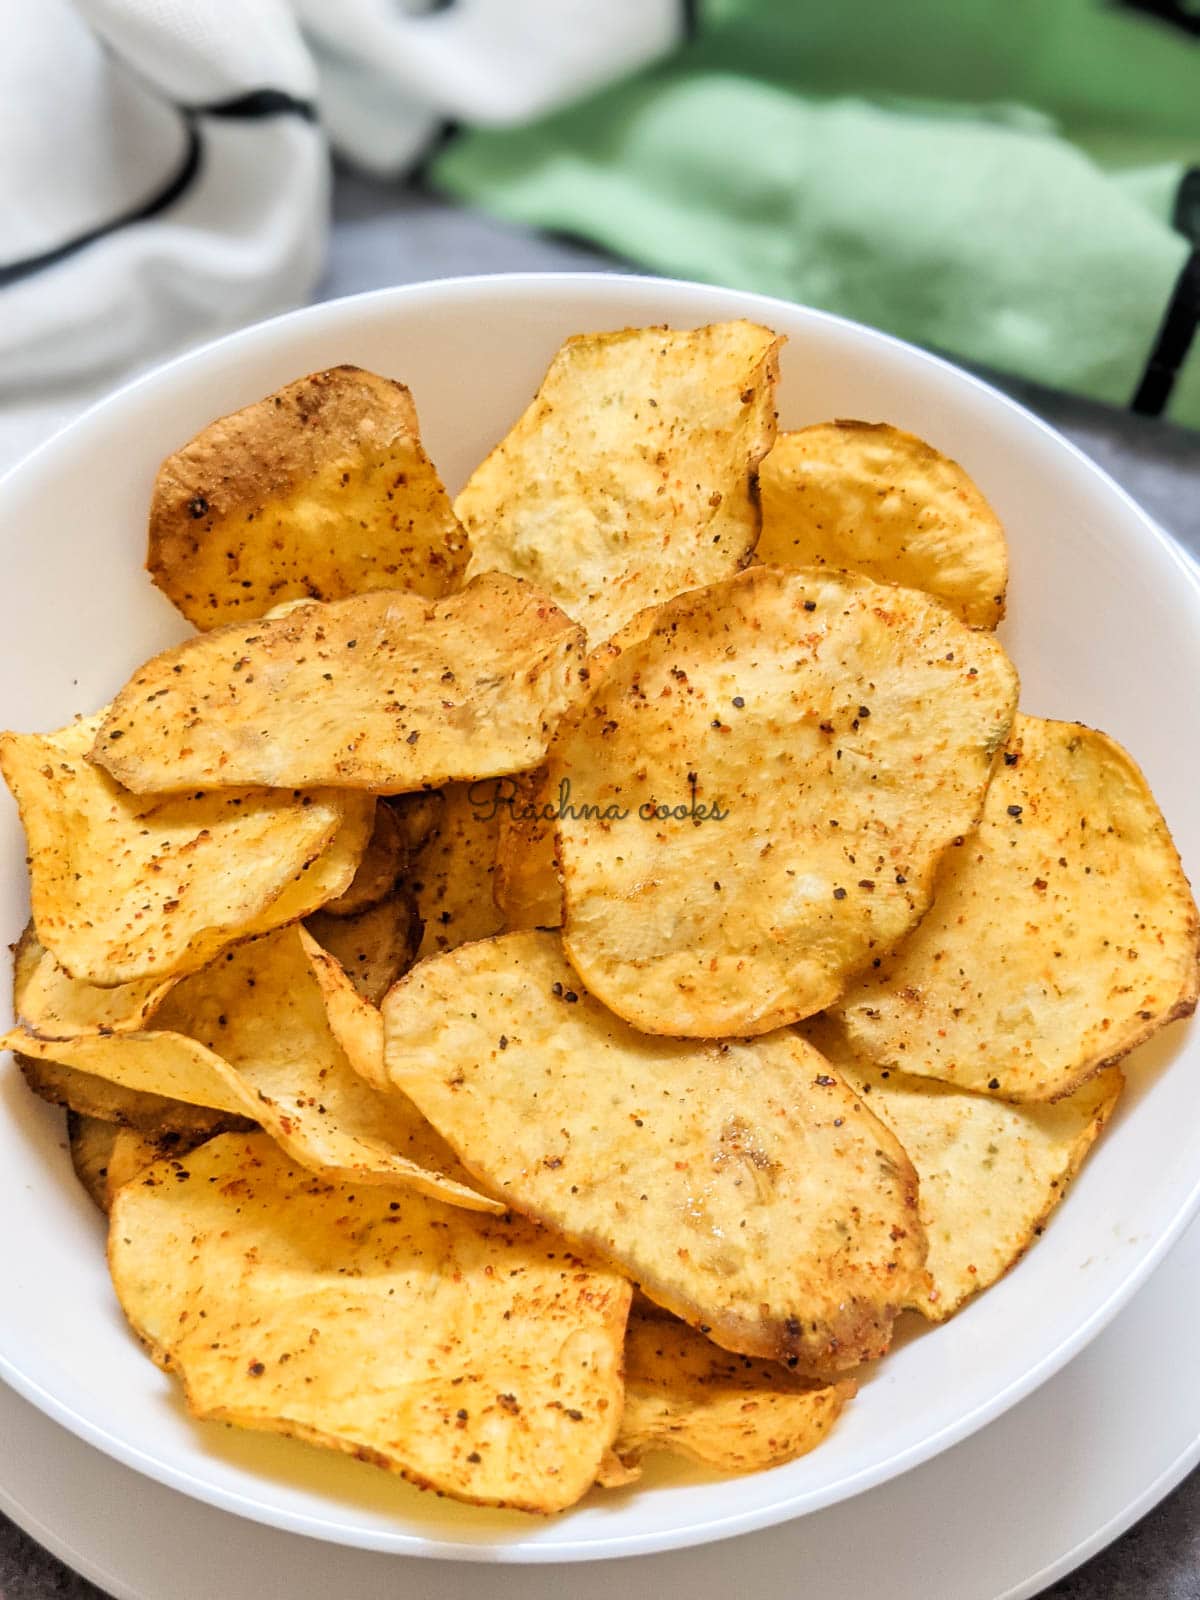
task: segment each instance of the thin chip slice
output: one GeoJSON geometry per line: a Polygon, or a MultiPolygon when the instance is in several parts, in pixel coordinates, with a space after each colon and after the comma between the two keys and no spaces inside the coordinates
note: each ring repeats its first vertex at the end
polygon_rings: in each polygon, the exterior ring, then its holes
{"type": "Polygon", "coordinates": [[[420,923],[414,898],[409,890],[403,889],[354,917],[329,916],[323,911],[308,918],[304,926],[321,947],[333,955],[345,970],[355,990],[372,1005],[378,1005],[389,988],[412,965],[420,940],[420,923]]]}
{"type": "Polygon", "coordinates": [[[162,1163],[120,1192],[113,1206],[109,1253],[114,1284],[125,1314],[157,1362],[182,1377],[192,1415],[281,1433],[348,1453],[463,1501],[551,1513],[576,1502],[593,1483],[618,1425],[622,1402],[621,1351],[631,1289],[621,1278],[571,1259],[557,1239],[516,1218],[480,1218],[405,1190],[342,1188],[293,1165],[262,1136],[215,1139],[181,1162],[162,1163]]]}
{"type": "Polygon", "coordinates": [[[500,810],[493,891],[506,930],[561,927],[563,917],[563,897],[555,853],[555,825],[558,810],[549,789],[547,770],[543,767],[515,779],[498,781],[511,784],[511,799],[500,810]]]}
{"type": "Polygon", "coordinates": [[[389,896],[408,858],[400,824],[392,807],[380,803],[375,810],[373,829],[366,849],[350,884],[342,894],[324,904],[321,912],[331,916],[352,917],[367,910],[389,896]]]}
{"type": "Polygon", "coordinates": [[[612,1452],[618,1466],[602,1475],[601,1482],[612,1488],[639,1478],[643,1457],[658,1450],[672,1453],[728,1473],[749,1473],[775,1466],[808,1453],[824,1440],[856,1387],[850,1379],[815,1388],[780,1365],[730,1354],[676,1319],[639,1316],[635,1310],[628,1323],[625,1351],[625,1407],[612,1452]]]}
{"type": "Polygon", "coordinates": [[[582,641],[580,630],[533,588],[501,574],[490,574],[444,601],[427,601],[409,592],[384,591],[300,606],[281,618],[218,629],[160,654],[141,667],[113,702],[95,738],[93,757],[122,784],[138,793],[255,784],[289,787],[314,784],[397,794],[459,778],[486,777],[533,767],[543,758],[553,726],[577,690],[582,641]]]}
{"type": "Polygon", "coordinates": [[[0,734],[0,768],[17,802],[29,845],[32,915],[39,940],[73,979],[113,987],[197,970],[228,942],[298,919],[347,887],[370,835],[372,800],[328,790],[227,789],[168,797],[131,795],[87,758],[103,713],[47,735],[0,734]]]}
{"type": "Polygon", "coordinates": [[[976,485],[960,466],[914,435],[886,424],[839,420],[780,435],[760,467],[763,528],[756,555],[761,562],[782,566],[822,566],[859,572],[878,581],[926,591],[941,600],[970,627],[994,628],[1004,614],[1008,552],[1003,527],[976,485]]]}
{"type": "Polygon", "coordinates": [[[389,1093],[391,1086],[384,1069],[384,1032],[382,1015],[378,1006],[358,989],[341,961],[309,934],[303,933],[301,942],[322,997],[330,1030],[356,1073],[380,1093],[389,1093]]]}
{"type": "Polygon", "coordinates": [[[14,949],[14,1014],[25,1027],[45,1038],[70,1038],[85,1034],[108,1034],[136,1031],[144,1026],[175,982],[175,977],[144,980],[115,987],[102,987],[71,978],[50,953],[42,949],[31,921],[14,949]]]}
{"type": "Polygon", "coordinates": [[[228,950],[213,966],[177,985],[158,1011],[154,1032],[46,1042],[18,1029],[0,1043],[31,1056],[41,1055],[122,1084],[253,1118],[298,1161],[330,1177],[367,1184],[408,1184],[468,1208],[501,1211],[504,1206],[474,1189],[446,1144],[402,1095],[377,1093],[355,1072],[329,1026],[321,991],[310,968],[302,930],[290,927],[228,950]]]}
{"type": "MultiPolygon", "coordinates": [[[[31,1091],[52,1105],[62,1106],[82,1117],[128,1127],[151,1136],[170,1133],[191,1134],[203,1137],[226,1131],[244,1131],[252,1125],[252,1119],[143,1090],[48,1059],[39,1059],[16,1051],[13,1057],[31,1091]]],[[[121,1055],[120,1040],[111,1044],[85,1042],[79,1053],[89,1060],[89,1049],[98,1050],[105,1061],[121,1055]]],[[[79,1049],[80,1040],[57,1044],[34,1040],[34,1048],[58,1048],[69,1054],[79,1049]]]]}
{"type": "Polygon", "coordinates": [[[418,959],[450,950],[465,942],[499,933],[504,924],[493,894],[500,812],[494,800],[495,784],[488,782],[451,784],[446,787],[440,818],[430,837],[411,865],[409,880],[423,929],[418,959]]]}
{"type": "Polygon", "coordinates": [[[738,1353],[793,1362],[812,1372],[844,1371],[887,1347],[894,1316],[919,1279],[924,1257],[914,1173],[901,1147],[810,1046],[788,1030],[757,1040],[729,1042],[663,1040],[636,1033],[577,988],[556,934],[520,931],[417,964],[384,1000],[386,1066],[392,1082],[415,1101],[475,1174],[513,1206],[628,1273],[649,1297],[738,1353]]]}
{"type": "Polygon", "coordinates": [[[434,599],[455,588],[466,562],[466,543],[438,474],[422,448],[413,400],[406,386],[349,365],[306,376],[267,398],[212,423],[160,466],[150,510],[148,568],[154,581],[198,629],[260,616],[289,597],[336,599],[368,590],[405,588],[434,599]]]}
{"type": "Polygon", "coordinates": [[[838,1025],[823,1017],[805,1025],[804,1031],[903,1144],[918,1174],[921,1219],[928,1239],[927,1280],[910,1304],[933,1321],[944,1320],[1007,1272],[1041,1232],[1112,1113],[1125,1082],[1118,1066],[1103,1070],[1070,1095],[1052,1104],[1016,1105],[900,1072],[864,1064],[848,1046],[838,1025]]]}
{"type": "Polygon", "coordinates": [[[388,797],[384,802],[392,814],[397,826],[400,841],[406,860],[410,861],[425,845],[437,824],[441,814],[443,799],[440,789],[432,789],[388,797]]]}
{"type": "Polygon", "coordinates": [[[736,573],[751,556],[760,529],[755,470],[774,439],[779,339],[769,328],[734,320],[689,331],[649,328],[574,337],[561,346],[531,406],[472,476],[454,505],[471,542],[470,576],[497,569],[527,579],[545,592],[599,644],[644,607],[736,573]]]}
{"type": "Polygon", "coordinates": [[[68,1147],[73,1169],[82,1187],[99,1210],[106,1212],[108,1208],[107,1186],[108,1166],[119,1129],[117,1125],[68,1111],[67,1122],[68,1147]]]}
{"type": "Polygon", "coordinates": [[[659,608],[649,635],[621,652],[578,713],[565,720],[549,762],[551,787],[570,786],[556,833],[564,883],[566,952],[584,984],[612,1010],[645,1031],[692,1038],[762,1033],[827,1007],[878,950],[889,949],[927,910],[939,858],[978,818],[996,750],[1007,735],[1016,702],[1017,675],[993,636],[968,629],[926,594],[881,586],[857,575],[757,568],[659,608]]]}
{"type": "Polygon", "coordinates": [[[1118,1060],[1165,1024],[1194,1010],[1197,998],[1200,919],[1174,844],[1143,775],[1124,750],[1104,735],[1078,725],[1019,716],[989,792],[979,831],[945,859],[933,908],[917,930],[843,997],[837,1008],[851,1043],[869,1061],[1020,1101],[1052,1100],[1069,1093],[1103,1065],[1118,1060]]]}

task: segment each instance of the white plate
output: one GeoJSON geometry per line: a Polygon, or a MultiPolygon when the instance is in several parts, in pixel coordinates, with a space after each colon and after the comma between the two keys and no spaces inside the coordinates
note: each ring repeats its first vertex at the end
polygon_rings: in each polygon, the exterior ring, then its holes
{"type": "MultiPolygon", "coordinates": [[[[182,625],[140,572],[148,494],[158,459],[210,419],[310,369],[348,360],[401,376],[412,385],[432,454],[454,485],[525,404],[558,341],[579,329],[750,314],[789,334],[782,400],[785,426],[838,414],[890,419],[923,434],[964,462],[1007,522],[1014,557],[1008,642],[1023,673],[1025,709],[1098,723],[1129,744],[1144,765],[1189,862],[1200,863],[1200,743],[1200,589],[1184,558],[1100,471],[1026,412],[963,373],[877,333],[778,302],[695,286],[600,275],[474,279],[392,290],[313,308],[222,341],[125,390],[46,446],[0,485],[8,583],[0,723],[46,727],[102,702],[147,651],[180,635],[182,625]]],[[[1044,1381],[1094,1336],[1145,1279],[1200,1203],[1200,1040],[1176,1028],[1137,1061],[1126,1105],[1044,1238],[1009,1278],[945,1327],[903,1341],[818,1452],[767,1474],[718,1482],[662,1467],[638,1489],[600,1496],[553,1522],[468,1510],[431,1498],[356,1464],[275,1439],[191,1424],[170,1383],[141,1356],[121,1321],[104,1272],[97,1221],[66,1175],[56,1122],[8,1077],[0,1120],[0,1375],[81,1436],[158,1480],[260,1521],[344,1543],[393,1552],[498,1561],[553,1561],[656,1551],[742,1532],[828,1505],[909,1469],[971,1433],[1044,1381]]],[[[6,811],[9,871],[0,880],[0,926],[17,931],[25,910],[20,836],[6,811]]]]}
{"type": "MultiPolygon", "coordinates": [[[[665,1600],[725,1600],[736,1595],[862,1600],[928,1595],[933,1600],[1025,1600],[1079,1565],[1157,1504],[1200,1459],[1200,1364],[1194,1360],[1194,1330],[1200,1318],[1200,1223],[1196,1223],[1133,1301],[1089,1348],[1037,1392],[980,1433],[897,1480],[804,1520],[704,1549],[637,1558],[618,1569],[623,1593],[665,1600]]],[[[480,1591],[479,1568],[452,1563],[418,1565],[400,1558],[324,1545],[253,1524],[146,1482],[83,1445],[0,1385],[0,1508],[64,1560],[121,1600],[324,1600],[343,1593],[361,1600],[457,1600],[480,1591]]],[[[497,1600],[611,1600],[613,1568],[489,1569],[482,1593],[497,1600]]]]}

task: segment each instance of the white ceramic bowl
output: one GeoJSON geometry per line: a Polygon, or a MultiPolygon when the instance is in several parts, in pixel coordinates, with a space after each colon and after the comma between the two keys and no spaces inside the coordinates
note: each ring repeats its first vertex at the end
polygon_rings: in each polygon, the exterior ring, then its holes
{"type": "MultiPolygon", "coordinates": [[[[920,433],[965,464],[1005,521],[1011,545],[1010,619],[1002,631],[1023,677],[1022,706],[1032,712],[1087,721],[1125,741],[1145,768],[1187,862],[1200,867],[1200,584],[1191,565],[1107,477],[1038,420],[973,378],[911,347],[835,318],[760,297],[671,282],[598,275],[483,277],[383,291],[295,313],[220,341],[123,390],[42,448],[0,483],[0,528],[6,573],[0,724],[46,729],[101,704],[143,658],[187,631],[141,570],[148,499],[157,462],[207,422],[310,370],[348,361],[404,379],[414,391],[428,448],[454,489],[523,408],[560,340],[575,332],[666,321],[681,325],[748,315],[787,334],[781,400],[785,427],[838,416],[888,420],[920,433]]],[[[590,1496],[583,1506],[551,1522],[461,1507],[420,1493],[373,1469],[287,1441],[189,1422],[172,1385],[139,1351],[116,1306],[104,1266],[101,1223],[70,1175],[60,1116],[28,1095],[11,1068],[0,1076],[0,1375],[65,1426],[145,1474],[224,1508],[303,1534],[407,1554],[503,1561],[567,1560],[659,1550],[743,1532],[820,1508],[898,1474],[979,1428],[1042,1382],[1091,1339],[1150,1273],[1200,1203],[1200,1037],[1175,1026],[1130,1063],[1130,1089],[1116,1120],[1038,1245],[1006,1279],[943,1328],[907,1331],[820,1450],[802,1460],[756,1476],[717,1480],[661,1462],[636,1489],[590,1496]]],[[[3,797],[0,931],[15,938],[27,910],[22,841],[12,805],[3,797]]]]}

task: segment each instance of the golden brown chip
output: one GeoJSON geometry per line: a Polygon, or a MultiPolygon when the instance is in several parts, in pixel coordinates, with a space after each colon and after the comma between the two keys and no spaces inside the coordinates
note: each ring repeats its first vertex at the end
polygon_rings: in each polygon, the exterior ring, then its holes
{"type": "Polygon", "coordinates": [[[285,786],[317,784],[395,794],[457,778],[486,777],[534,766],[543,758],[554,724],[577,690],[583,635],[563,614],[529,586],[502,574],[489,574],[444,601],[431,602],[409,592],[382,591],[330,603],[304,605],[277,619],[219,629],[162,653],[140,668],[112,704],[96,736],[93,757],[121,783],[139,793],[252,784],[285,786]]]}
{"type": "Polygon", "coordinates": [[[518,1219],[470,1215],[404,1189],[344,1188],[297,1167],[260,1135],[212,1140],[181,1162],[163,1163],[120,1191],[113,1206],[109,1256],[116,1292],[132,1325],[159,1364],[181,1375],[192,1415],[281,1433],[348,1453],[462,1500],[548,1513],[570,1506],[593,1484],[621,1417],[621,1347],[631,1290],[619,1277],[572,1260],[557,1239],[518,1219]]]}
{"type": "Polygon", "coordinates": [[[1104,1069],[1072,1094],[1052,1104],[1018,1105],[862,1062],[849,1047],[837,1024],[822,1017],[804,1025],[804,1032],[901,1141],[918,1174],[920,1215],[928,1240],[927,1281],[912,1298],[911,1305],[936,1322],[950,1317],[965,1301],[1003,1276],[1041,1232],[1113,1111],[1125,1081],[1118,1066],[1104,1069]]]}
{"type": "Polygon", "coordinates": [[[406,386],[349,365],[302,378],[269,397],[212,423],[160,467],[150,510],[148,568],[154,581],[198,629],[260,616],[291,596],[337,599],[363,591],[404,588],[435,599],[454,589],[466,562],[466,543],[438,474],[422,448],[414,404],[406,386]]]}
{"type": "Polygon", "coordinates": [[[877,581],[922,590],[938,597],[970,627],[994,628],[1003,615],[1007,577],[1007,551],[1003,527],[980,491],[959,465],[913,435],[886,424],[838,420],[780,435],[760,467],[762,531],[756,556],[764,563],[782,566],[825,566],[859,572],[877,581]]]}
{"type": "Polygon", "coordinates": [[[68,1147],[73,1169],[82,1187],[101,1212],[108,1211],[107,1179],[109,1162],[119,1129],[117,1125],[68,1111],[67,1120],[68,1147]]]}
{"type": "Polygon", "coordinates": [[[440,819],[423,848],[412,861],[409,880],[423,929],[418,959],[450,950],[465,942],[499,933],[504,921],[493,896],[499,821],[493,782],[457,783],[446,786],[440,819]]]}
{"type": "Polygon", "coordinates": [[[810,1046],[789,1031],[745,1042],[665,1040],[636,1033],[580,989],[553,933],[521,932],[465,946],[417,965],[384,1000],[386,1069],[492,1192],[628,1273],[650,1297],[736,1352],[799,1363],[806,1370],[840,1372],[887,1347],[893,1318],[919,1279],[924,1257],[913,1171],[901,1147],[810,1046]]]}
{"type": "Polygon", "coordinates": [[[354,917],[330,917],[323,911],[307,919],[304,925],[319,945],[333,955],[345,970],[355,990],[373,1005],[378,1005],[389,988],[412,965],[420,939],[420,923],[414,898],[405,888],[354,917]]]}
{"type": "Polygon", "coordinates": [[[331,916],[352,917],[367,910],[389,896],[407,859],[407,854],[400,825],[392,808],[380,802],[376,807],[372,833],[352,881],[342,894],[324,904],[321,912],[331,916]]]}
{"type": "Polygon", "coordinates": [[[176,986],[157,1013],[153,1032],[46,1042],[19,1028],[5,1037],[0,1045],[114,1079],[117,1083],[249,1117],[261,1124],[296,1160],[329,1176],[367,1184],[411,1184],[463,1206],[496,1211],[503,1207],[476,1191],[441,1138],[402,1095],[377,1093],[355,1072],[329,1026],[322,994],[309,964],[302,930],[290,927],[231,949],[208,968],[176,986]]]}
{"type": "Polygon", "coordinates": [[[406,861],[410,861],[425,845],[437,824],[441,814],[443,799],[440,789],[432,789],[388,797],[383,802],[390,810],[396,823],[402,850],[406,861]]]}
{"type": "Polygon", "coordinates": [[[454,505],[471,543],[470,576],[497,569],[530,580],[584,627],[593,643],[606,639],[640,609],[738,572],[753,551],[760,525],[754,470],[774,439],[779,338],[768,329],[742,320],[687,331],[645,328],[571,338],[559,350],[534,401],[502,442],[476,470],[454,505]]]}
{"type": "MultiPolygon", "coordinates": [[[[31,1091],[51,1104],[58,1105],[84,1117],[128,1127],[151,1136],[170,1133],[191,1134],[204,1138],[223,1131],[246,1130],[252,1122],[243,1116],[192,1104],[127,1085],[48,1059],[38,1059],[16,1051],[13,1057],[31,1091]]],[[[69,1054],[77,1049],[88,1060],[88,1045],[76,1040],[60,1045],[36,1040],[35,1047],[43,1049],[58,1048],[69,1054]]],[[[93,1046],[111,1061],[114,1052],[120,1055],[119,1040],[112,1047],[101,1041],[93,1046]]]]}
{"type": "Polygon", "coordinates": [[[564,946],[581,979],[610,1008],[646,1032],[701,1037],[760,1033],[813,1013],[834,1001],[854,974],[916,923],[928,906],[938,859],[979,815],[996,749],[1007,734],[1016,703],[1016,673],[993,636],[967,629],[930,597],[847,574],[754,568],[735,579],[679,598],[657,611],[652,632],[609,665],[583,709],[565,720],[549,762],[551,788],[570,787],[556,831],[565,896],[564,946]]]}
{"type": "Polygon", "coordinates": [[[628,1322],[625,1351],[625,1407],[612,1451],[615,1461],[599,1480],[612,1488],[639,1478],[643,1457],[658,1450],[677,1454],[724,1472],[745,1473],[766,1469],[806,1454],[824,1440],[856,1386],[850,1380],[816,1388],[778,1364],[732,1355],[676,1319],[648,1318],[633,1313],[628,1322]]]}
{"type": "Polygon", "coordinates": [[[844,996],[837,1008],[853,1047],[869,1061],[1021,1101],[1048,1100],[1067,1094],[1101,1066],[1119,1059],[1167,1022],[1193,1011],[1197,997],[1200,918],[1173,842],[1141,771],[1112,739],[1079,725],[1020,716],[988,794],[980,829],[944,860],[933,908],[915,932],[844,996]]]}
{"type": "Polygon", "coordinates": [[[378,1005],[360,991],[341,962],[306,931],[301,942],[322,997],[330,1030],[356,1073],[377,1090],[387,1094],[392,1089],[384,1068],[384,1033],[382,1016],[378,1005]]]}
{"type": "Polygon", "coordinates": [[[563,919],[563,899],[555,852],[555,798],[550,791],[545,767],[513,779],[497,780],[510,786],[511,798],[499,810],[493,895],[507,930],[560,927],[563,919]]]}
{"type": "Polygon", "coordinates": [[[0,768],[17,801],[28,842],[33,918],[39,940],[72,978],[111,988],[199,969],[226,943],[303,917],[349,885],[370,833],[371,798],[328,790],[239,789],[142,798],[130,794],[87,758],[103,713],[47,735],[0,734],[0,768]]]}

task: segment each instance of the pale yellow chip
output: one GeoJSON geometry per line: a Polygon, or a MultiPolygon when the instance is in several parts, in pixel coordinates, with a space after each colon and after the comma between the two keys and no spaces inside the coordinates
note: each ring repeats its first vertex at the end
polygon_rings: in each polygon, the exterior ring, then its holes
{"type": "Polygon", "coordinates": [[[994,628],[1004,614],[1008,554],[1003,527],[976,485],[960,466],[914,435],[886,424],[839,420],[780,435],[760,467],[762,531],[756,555],[762,563],[784,566],[825,566],[862,573],[878,581],[926,591],[941,600],[970,627],[994,628]]]}
{"type": "Polygon", "coordinates": [[[644,1031],[710,1038],[764,1032],[830,1005],[877,951],[889,949],[928,909],[938,860],[977,820],[997,747],[1005,739],[1016,705],[1017,675],[993,636],[968,629],[931,597],[846,574],[755,568],[728,582],[678,598],[655,613],[653,630],[608,666],[588,702],[565,722],[550,754],[550,788],[570,787],[556,831],[565,895],[564,941],[570,959],[586,986],[610,1008],[644,1031]]]}
{"type": "Polygon", "coordinates": [[[636,1033],[580,989],[553,932],[520,932],[470,945],[418,964],[384,1000],[386,1066],[392,1083],[411,1097],[490,1192],[628,1273],[654,1300],[736,1352],[795,1362],[808,1371],[842,1371],[887,1348],[894,1317],[918,1281],[924,1258],[914,1175],[904,1151],[811,1047],[788,1030],[748,1042],[670,1041],[636,1033]]]}
{"type": "Polygon", "coordinates": [[[748,1473],[776,1466],[810,1452],[825,1439],[856,1387],[850,1380],[816,1388],[780,1365],[728,1353],[676,1319],[639,1315],[635,1309],[628,1323],[625,1351],[625,1408],[612,1452],[616,1465],[602,1474],[601,1482],[612,1488],[639,1478],[643,1457],[654,1452],[669,1452],[727,1473],[748,1473]]]}
{"type": "Polygon", "coordinates": [[[384,1068],[384,1037],[383,1020],[378,1005],[361,993],[343,964],[307,932],[302,938],[302,944],[322,997],[330,1030],[355,1072],[374,1088],[384,1093],[391,1092],[391,1087],[384,1068]]]}
{"type": "Polygon", "coordinates": [[[87,758],[102,714],[46,735],[0,734],[0,768],[17,802],[29,845],[32,914],[39,940],[73,979],[114,987],[196,970],[231,941],[298,919],[347,887],[369,838],[373,806],[371,797],[326,790],[245,789],[143,797],[130,794],[87,758]]]}
{"type": "Polygon", "coordinates": [[[550,1513],[576,1502],[594,1482],[619,1422],[622,1400],[621,1351],[631,1289],[619,1277],[571,1258],[559,1240],[516,1218],[486,1218],[445,1206],[409,1190],[347,1188],[315,1178],[258,1135],[212,1140],[181,1162],[163,1163],[120,1191],[112,1211],[109,1258],[118,1297],[131,1324],[159,1363],[181,1376],[192,1415],[285,1434],[343,1451],[461,1500],[550,1513]]]}
{"type": "Polygon", "coordinates": [[[950,1317],[966,1300],[1004,1276],[1041,1232],[1112,1113],[1125,1082],[1118,1066],[1104,1069],[1076,1091],[1053,1104],[1014,1104],[897,1071],[865,1064],[850,1050],[838,1025],[822,1017],[804,1025],[804,1032],[902,1142],[918,1174],[920,1215],[928,1241],[927,1280],[910,1304],[936,1322],[950,1317]]]}
{"type": "MultiPolygon", "coordinates": [[[[207,1135],[250,1127],[252,1119],[132,1087],[65,1064],[20,1053],[19,1047],[13,1057],[28,1087],[36,1096],[84,1117],[129,1127],[152,1136],[167,1133],[207,1135]]],[[[60,1044],[34,1040],[34,1049],[56,1049],[91,1060],[90,1050],[98,1051],[101,1060],[111,1061],[122,1054],[119,1040],[95,1043],[76,1039],[60,1044]]],[[[11,1034],[2,1046],[9,1049],[14,1042],[11,1034]]]]}
{"type": "Polygon", "coordinates": [[[507,930],[560,927],[563,919],[563,897],[555,853],[556,797],[550,793],[547,770],[543,767],[515,779],[497,780],[512,787],[503,793],[510,798],[499,808],[494,897],[507,930]]]}
{"type": "Polygon", "coordinates": [[[532,767],[543,758],[555,723],[578,690],[583,635],[564,615],[528,585],[491,573],[444,601],[427,601],[409,592],[381,591],[323,604],[305,604],[276,619],[218,629],[164,652],[141,667],[113,702],[94,741],[93,758],[136,793],[255,784],[289,787],[316,784],[396,794],[462,777],[485,777],[532,767]]]}
{"type": "Polygon", "coordinates": [[[454,505],[472,544],[469,575],[497,569],[530,580],[584,627],[594,645],[605,639],[642,608],[737,572],[750,557],[761,527],[754,470],[774,439],[779,339],[769,328],[735,320],[690,331],[644,328],[570,338],[557,353],[535,399],[504,440],[476,470],[454,505]]]}
{"type": "Polygon", "coordinates": [[[353,879],[344,892],[323,905],[321,913],[337,917],[354,917],[374,906],[390,895],[398,877],[408,858],[401,826],[392,807],[382,803],[376,806],[372,833],[353,879]]]}
{"type": "Polygon", "coordinates": [[[494,801],[494,783],[478,782],[447,785],[440,817],[426,843],[413,860],[408,881],[414,895],[423,931],[417,959],[447,951],[465,942],[499,933],[504,924],[493,894],[500,815],[494,801]]]}
{"type": "Polygon", "coordinates": [[[466,543],[438,474],[422,448],[413,400],[406,386],[349,365],[309,375],[256,403],[212,423],[160,467],[150,510],[148,568],[154,581],[199,630],[259,616],[292,596],[338,599],[362,591],[405,588],[434,599],[456,588],[466,562],[466,543]]]}
{"type": "Polygon", "coordinates": [[[331,1177],[368,1184],[409,1184],[462,1206],[497,1211],[504,1207],[476,1191],[441,1138],[402,1095],[378,1093],[356,1073],[329,1026],[322,994],[310,967],[303,930],[290,927],[230,949],[209,968],[177,985],[157,1012],[154,1031],[118,1036],[95,1036],[47,1042],[18,1028],[0,1042],[26,1055],[63,1063],[130,1087],[242,1115],[257,1121],[298,1161],[331,1177]]]}
{"type": "Polygon", "coordinates": [[[71,978],[48,951],[41,947],[31,921],[14,948],[14,1014],[21,1023],[44,1038],[71,1038],[83,1034],[132,1032],[143,1027],[176,981],[175,977],[143,980],[114,987],[102,987],[71,978]]]}
{"type": "Polygon", "coordinates": [[[1144,777],[1125,751],[1104,735],[1077,725],[1020,716],[989,792],[979,831],[946,857],[933,908],[915,932],[844,996],[837,1008],[853,1047],[875,1063],[1023,1101],[1056,1099],[1074,1089],[1101,1066],[1119,1059],[1166,1023],[1192,1012],[1196,1004],[1200,921],[1179,857],[1144,777]]]}

